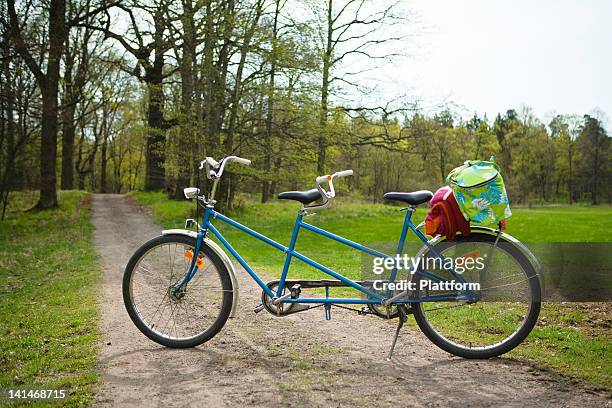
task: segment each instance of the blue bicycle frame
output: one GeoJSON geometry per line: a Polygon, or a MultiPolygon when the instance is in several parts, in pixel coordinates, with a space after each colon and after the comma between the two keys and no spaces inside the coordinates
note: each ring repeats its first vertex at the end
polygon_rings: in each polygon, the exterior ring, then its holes
{"type": "MultiPolygon", "coordinates": [[[[246,271],[270,298],[280,298],[285,288],[285,284],[290,267],[292,259],[296,258],[332,277],[367,296],[360,298],[330,298],[326,289],[326,298],[284,298],[281,303],[294,303],[323,304],[327,306],[333,304],[379,304],[390,296],[389,290],[386,297],[360,284],[309,258],[295,250],[296,244],[300,229],[304,229],[376,257],[385,258],[395,258],[317,227],[303,221],[303,211],[299,211],[293,228],[289,246],[287,247],[251,229],[216,211],[210,205],[205,208],[200,231],[197,236],[195,254],[199,253],[200,248],[204,239],[210,231],[219,241],[236,259],[246,271]],[[222,221],[285,253],[286,257],[276,293],[274,293],[231,245],[211,222],[213,219],[222,221]]],[[[435,256],[444,259],[433,247],[422,232],[418,230],[411,220],[414,208],[408,208],[406,213],[397,248],[396,255],[402,255],[408,230],[412,231],[432,252],[435,256]]],[[[432,301],[454,301],[458,300],[458,295],[448,294],[439,294],[415,299],[405,296],[392,302],[392,304],[405,304],[432,301]]],[[[195,255],[185,276],[175,286],[174,290],[179,291],[191,280],[198,270],[195,255]]],[[[448,280],[427,271],[420,270],[417,273],[435,282],[444,282],[448,280]]],[[[470,300],[476,295],[470,291],[461,292],[461,299],[470,300]]],[[[465,279],[457,271],[449,271],[460,283],[465,283],[465,279]]],[[[395,282],[397,275],[397,266],[391,272],[389,282],[395,282]]]]}

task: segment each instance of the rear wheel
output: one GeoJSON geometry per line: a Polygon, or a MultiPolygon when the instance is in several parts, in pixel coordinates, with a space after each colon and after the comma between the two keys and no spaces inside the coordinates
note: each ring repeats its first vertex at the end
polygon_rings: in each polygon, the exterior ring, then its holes
{"type": "Polygon", "coordinates": [[[219,332],[226,322],[231,312],[233,287],[229,273],[221,259],[208,246],[203,245],[198,255],[200,266],[195,276],[189,281],[181,292],[175,294],[172,290],[188,270],[194,251],[196,239],[181,235],[162,235],[147,242],[136,251],[126,266],[123,279],[123,297],[128,314],[140,331],[152,340],[167,347],[178,348],[194,347],[207,341],[219,332]]]}
{"type": "MultiPolygon", "coordinates": [[[[469,237],[460,236],[454,241],[442,241],[433,248],[447,259],[466,259],[470,258],[475,260],[480,257],[483,264],[488,264],[488,268],[466,270],[461,274],[468,283],[479,283],[480,289],[474,291],[479,298],[472,302],[460,301],[427,301],[413,304],[413,314],[418,325],[423,332],[432,342],[445,351],[464,358],[488,358],[504,354],[519,345],[528,335],[536,323],[539,314],[541,290],[538,276],[531,263],[513,244],[501,238],[494,248],[495,236],[474,231],[469,237]]],[[[433,289],[429,288],[428,278],[417,271],[412,278],[418,289],[417,298],[429,297],[433,295],[461,295],[461,291],[433,289]]],[[[449,272],[435,262],[429,261],[420,271],[426,270],[447,280],[455,279],[449,272]]],[[[436,259],[432,252],[424,254],[423,260],[436,259]]]]}

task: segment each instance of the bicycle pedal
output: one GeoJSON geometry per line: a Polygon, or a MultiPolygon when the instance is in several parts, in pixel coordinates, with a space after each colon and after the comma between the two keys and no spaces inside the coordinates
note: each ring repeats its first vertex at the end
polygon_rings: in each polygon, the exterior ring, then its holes
{"type": "Polygon", "coordinates": [[[363,315],[363,316],[373,313],[367,307],[363,307],[357,311],[358,313],[358,315],[363,315]]]}
{"type": "Polygon", "coordinates": [[[290,291],[291,295],[291,299],[298,299],[301,293],[301,285],[299,284],[295,284],[295,285],[291,287],[290,291]]]}
{"type": "Polygon", "coordinates": [[[256,307],[255,306],[254,313],[256,314],[260,312],[264,309],[264,305],[262,304],[261,304],[256,307]]]}

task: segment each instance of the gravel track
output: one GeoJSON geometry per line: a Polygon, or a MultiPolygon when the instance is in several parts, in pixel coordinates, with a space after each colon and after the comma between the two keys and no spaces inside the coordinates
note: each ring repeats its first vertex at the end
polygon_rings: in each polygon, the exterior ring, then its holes
{"type": "Polygon", "coordinates": [[[393,362],[387,362],[386,358],[395,326],[381,319],[359,316],[348,311],[333,308],[331,321],[324,321],[324,312],[321,308],[279,319],[264,312],[253,314],[253,308],[260,303],[260,290],[243,271],[239,271],[240,303],[236,317],[230,319],[222,331],[210,341],[194,349],[176,350],[161,347],[141,334],[130,320],[124,307],[121,292],[121,278],[129,257],[143,242],[159,234],[162,229],[124,195],[97,194],[93,197],[92,220],[95,226],[95,245],[103,266],[103,286],[100,304],[102,338],[99,356],[99,370],[102,380],[96,392],[96,406],[258,407],[279,405],[294,407],[386,406],[415,407],[604,407],[612,405],[606,395],[594,392],[574,381],[504,358],[481,361],[469,361],[449,355],[433,345],[417,330],[406,327],[400,337],[393,362]]]}

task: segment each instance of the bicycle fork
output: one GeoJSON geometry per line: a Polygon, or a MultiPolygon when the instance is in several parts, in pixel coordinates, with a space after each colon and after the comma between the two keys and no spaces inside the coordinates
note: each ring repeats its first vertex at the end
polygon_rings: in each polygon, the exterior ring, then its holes
{"type": "Polygon", "coordinates": [[[175,297],[177,297],[181,291],[185,288],[186,284],[194,277],[197,272],[199,267],[198,263],[199,255],[202,244],[205,234],[201,231],[198,235],[195,247],[193,251],[193,255],[191,259],[189,268],[185,274],[174,286],[170,288],[170,294],[175,297]]]}

